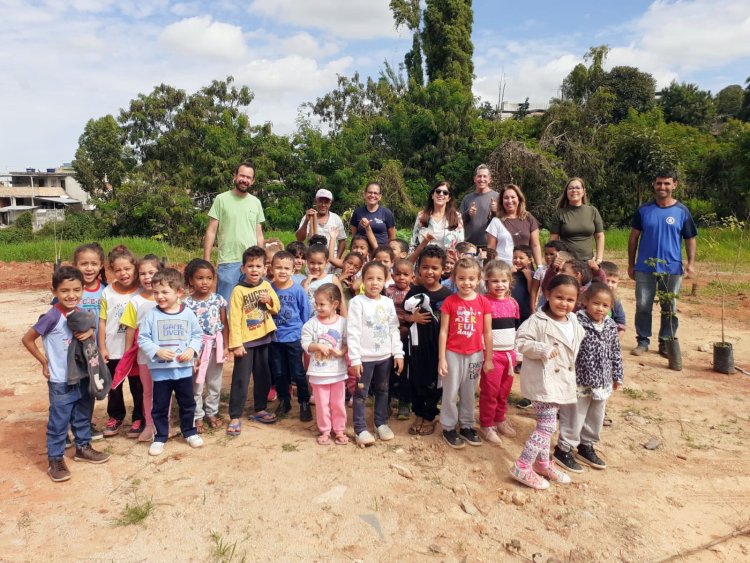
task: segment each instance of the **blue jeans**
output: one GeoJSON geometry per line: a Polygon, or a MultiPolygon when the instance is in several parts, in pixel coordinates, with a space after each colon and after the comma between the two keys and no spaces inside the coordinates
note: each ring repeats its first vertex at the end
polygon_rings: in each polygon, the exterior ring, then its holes
{"type": "Polygon", "coordinates": [[[75,440],[76,447],[80,448],[91,442],[90,414],[92,409],[93,400],[89,392],[89,378],[85,378],[73,385],[65,383],[48,382],[49,400],[49,415],[47,429],[47,441],[48,459],[58,459],[63,457],[65,448],[65,441],[69,426],[72,427],[75,440]]]}
{"type": "MultiPolygon", "coordinates": [[[[653,303],[658,290],[667,293],[679,294],[682,279],[681,275],[656,276],[650,272],[643,272],[635,271],[636,290],[635,288],[636,305],[635,322],[637,344],[648,347],[652,333],[652,319],[653,303]]],[[[662,341],[676,338],[678,326],[678,319],[676,315],[676,299],[660,299],[661,317],[658,339],[662,341]]]]}
{"type": "Polygon", "coordinates": [[[373,388],[375,401],[374,408],[374,422],[376,428],[387,423],[390,412],[388,400],[388,386],[393,357],[384,360],[371,362],[362,362],[362,374],[358,383],[363,387],[357,385],[353,400],[353,418],[355,434],[359,434],[367,429],[365,414],[365,404],[371,384],[373,388]]]}
{"type": "Polygon", "coordinates": [[[195,413],[196,405],[193,393],[193,383],[192,376],[182,378],[157,381],[153,381],[153,402],[152,415],[156,432],[154,442],[166,442],[169,434],[169,410],[171,398],[173,391],[179,407],[179,413],[180,427],[183,437],[187,439],[191,436],[197,434],[195,423],[195,413]]]}
{"type": "Polygon", "coordinates": [[[310,401],[310,394],[302,359],[303,351],[299,340],[291,342],[270,342],[268,358],[272,376],[278,395],[279,401],[291,401],[289,389],[290,383],[295,383],[297,387],[297,397],[299,403],[306,403],[310,401]]]}
{"type": "Polygon", "coordinates": [[[229,304],[231,294],[233,289],[241,279],[241,262],[233,262],[231,263],[222,263],[217,266],[217,275],[218,279],[217,284],[217,293],[223,296],[229,304]]]}

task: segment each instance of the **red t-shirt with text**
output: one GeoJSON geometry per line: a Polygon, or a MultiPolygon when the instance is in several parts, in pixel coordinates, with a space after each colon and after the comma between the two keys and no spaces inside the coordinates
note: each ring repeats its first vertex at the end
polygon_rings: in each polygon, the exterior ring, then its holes
{"type": "Polygon", "coordinates": [[[473,300],[465,300],[457,294],[453,294],[444,301],[441,307],[441,314],[450,316],[446,348],[450,351],[467,355],[483,350],[484,325],[485,315],[491,315],[491,305],[483,295],[477,295],[473,300]]]}

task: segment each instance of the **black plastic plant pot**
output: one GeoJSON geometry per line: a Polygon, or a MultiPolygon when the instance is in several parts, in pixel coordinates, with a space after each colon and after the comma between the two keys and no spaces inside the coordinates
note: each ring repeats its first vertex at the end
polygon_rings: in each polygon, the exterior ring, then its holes
{"type": "Polygon", "coordinates": [[[714,370],[719,373],[730,374],[734,373],[734,369],[733,348],[731,343],[725,342],[716,342],[713,346],[713,358],[714,370]]]}
{"type": "Polygon", "coordinates": [[[682,360],[679,340],[675,338],[670,340],[665,340],[664,343],[669,363],[669,369],[677,371],[682,371],[682,360]]]}

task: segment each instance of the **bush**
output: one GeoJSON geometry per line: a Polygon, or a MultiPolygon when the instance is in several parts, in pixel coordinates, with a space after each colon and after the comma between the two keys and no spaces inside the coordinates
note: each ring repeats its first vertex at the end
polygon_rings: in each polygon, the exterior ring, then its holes
{"type": "Polygon", "coordinates": [[[16,244],[32,240],[32,234],[30,230],[20,229],[14,226],[0,230],[0,245],[16,244]]]}
{"type": "Polygon", "coordinates": [[[96,211],[83,211],[81,212],[66,212],[65,219],[63,222],[54,224],[50,222],[44,225],[36,235],[42,237],[56,236],[62,240],[81,241],[86,241],[99,240],[108,236],[109,234],[107,227],[102,219],[96,211]]]}

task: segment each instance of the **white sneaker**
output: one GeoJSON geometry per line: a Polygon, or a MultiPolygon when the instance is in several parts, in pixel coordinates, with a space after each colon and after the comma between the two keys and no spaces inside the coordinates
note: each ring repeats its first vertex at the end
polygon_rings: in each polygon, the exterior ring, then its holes
{"type": "Polygon", "coordinates": [[[536,461],[533,465],[533,471],[550,481],[560,484],[570,484],[572,480],[569,475],[559,470],[553,465],[552,460],[546,467],[542,466],[536,461]]]}
{"type": "Polygon", "coordinates": [[[395,438],[394,434],[387,424],[383,424],[376,429],[379,439],[383,441],[389,441],[395,438]]]}
{"type": "Polygon", "coordinates": [[[187,443],[190,447],[194,448],[198,448],[203,446],[204,444],[202,437],[197,434],[195,434],[185,439],[187,443]]]}
{"type": "Polygon", "coordinates": [[[150,446],[148,451],[149,455],[153,456],[157,456],[162,454],[164,450],[165,446],[165,442],[153,442],[150,446]]]}
{"type": "Polygon", "coordinates": [[[497,429],[494,426],[490,427],[480,427],[480,433],[483,439],[489,443],[496,445],[502,444],[502,440],[498,434],[497,429]]]}
{"type": "Polygon", "coordinates": [[[364,430],[356,436],[357,445],[363,446],[367,446],[371,445],[375,443],[375,439],[373,435],[368,431],[364,430]]]}

